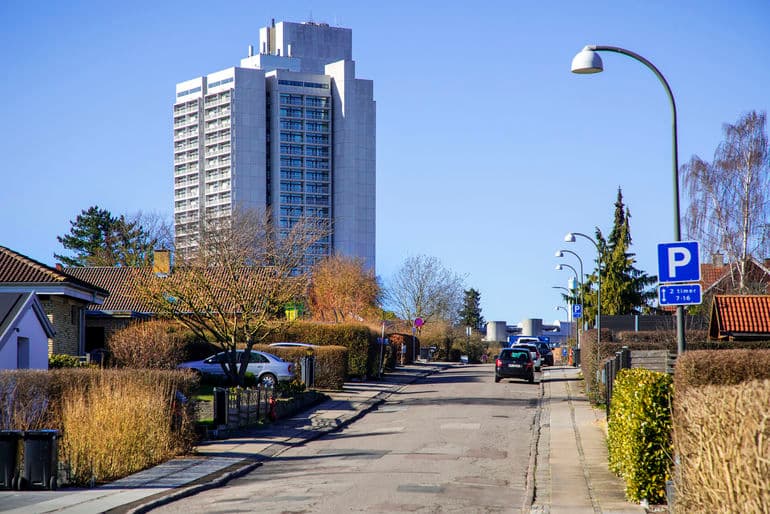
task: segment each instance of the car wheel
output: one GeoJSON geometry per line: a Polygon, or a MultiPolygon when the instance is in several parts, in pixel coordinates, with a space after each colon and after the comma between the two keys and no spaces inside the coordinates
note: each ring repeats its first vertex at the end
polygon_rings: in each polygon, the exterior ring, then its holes
{"type": "Polygon", "coordinates": [[[264,387],[275,387],[277,384],[277,380],[276,376],[271,373],[266,373],[260,376],[260,385],[264,387]]]}
{"type": "Polygon", "coordinates": [[[501,377],[500,377],[496,375],[496,376],[494,377],[495,383],[499,383],[501,381],[501,377]]]}

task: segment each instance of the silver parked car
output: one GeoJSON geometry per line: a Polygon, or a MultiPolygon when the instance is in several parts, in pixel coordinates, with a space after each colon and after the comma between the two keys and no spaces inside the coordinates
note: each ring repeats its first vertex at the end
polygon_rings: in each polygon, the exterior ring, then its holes
{"type": "MultiPolygon", "coordinates": [[[[273,386],[282,381],[290,381],[294,379],[293,369],[294,365],[270,353],[251,350],[247,371],[253,374],[259,383],[265,386],[273,386]]],[[[185,362],[178,365],[177,368],[184,368],[193,370],[201,374],[206,374],[224,376],[225,374],[222,364],[227,357],[224,351],[202,360],[185,362]]],[[[237,361],[239,362],[244,350],[237,350],[237,361]]]]}

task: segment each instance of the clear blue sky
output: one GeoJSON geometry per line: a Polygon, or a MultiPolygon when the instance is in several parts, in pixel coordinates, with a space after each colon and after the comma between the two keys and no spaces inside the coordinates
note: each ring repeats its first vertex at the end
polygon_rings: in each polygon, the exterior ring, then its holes
{"type": "MultiPolygon", "coordinates": [[[[667,78],[678,104],[680,164],[695,154],[710,160],[722,136],[722,123],[736,121],[745,111],[770,108],[770,4],[765,0],[604,1],[390,2],[335,1],[259,2],[100,1],[38,2],[7,0],[0,3],[0,59],[4,72],[0,87],[0,152],[2,160],[0,243],[50,265],[61,248],[55,237],[69,231],[69,220],[94,203],[117,214],[151,211],[172,215],[172,110],[175,83],[238,64],[270,20],[325,22],[352,29],[357,75],[374,81],[377,110],[377,272],[386,282],[407,255],[432,254],[481,292],[485,319],[516,322],[529,316],[551,321],[563,315],[555,285],[565,285],[570,273],[555,271],[554,251],[562,247],[565,232],[610,231],[617,188],[621,186],[630,211],[633,246],[641,269],[656,274],[656,243],[673,240],[670,109],[662,86],[644,65],[621,55],[603,53],[605,73],[582,77],[569,73],[570,59],[586,44],[614,45],[633,50],[653,62],[667,78]]],[[[587,241],[571,245],[589,267],[596,252],[587,241]]]]}

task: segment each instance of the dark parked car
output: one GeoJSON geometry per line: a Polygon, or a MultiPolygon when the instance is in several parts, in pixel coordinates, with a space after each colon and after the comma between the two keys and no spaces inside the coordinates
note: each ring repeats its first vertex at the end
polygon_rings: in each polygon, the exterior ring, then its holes
{"type": "Polygon", "coordinates": [[[554,356],[552,351],[548,343],[544,342],[535,343],[541,356],[543,366],[554,366],[554,356]]]}
{"type": "Polygon", "coordinates": [[[517,343],[513,344],[510,348],[527,348],[531,352],[534,363],[535,371],[537,372],[541,371],[541,367],[543,363],[543,360],[538,347],[535,342],[527,342],[525,343],[517,343]]]}
{"type": "Polygon", "coordinates": [[[534,383],[535,362],[532,357],[531,352],[526,348],[507,348],[501,350],[501,352],[496,360],[495,367],[495,382],[499,382],[504,378],[519,378],[527,380],[530,383],[534,383]]]}

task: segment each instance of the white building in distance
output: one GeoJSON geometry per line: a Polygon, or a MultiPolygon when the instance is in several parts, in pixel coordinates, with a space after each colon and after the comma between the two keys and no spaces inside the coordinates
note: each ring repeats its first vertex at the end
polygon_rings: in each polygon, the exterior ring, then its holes
{"type": "Polygon", "coordinates": [[[368,267],[375,269],[376,104],[373,98],[373,81],[355,78],[355,63],[352,59],[352,30],[319,23],[274,23],[261,29],[258,54],[251,48],[239,65],[177,84],[173,111],[174,149],[174,223],[177,252],[195,249],[203,222],[229,216],[237,209],[270,209],[279,229],[286,229],[305,216],[328,220],[333,233],[312,248],[306,265],[332,253],[361,258],[368,267]]]}

